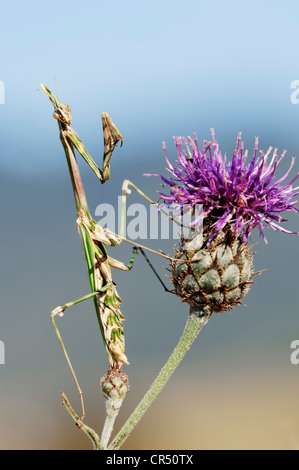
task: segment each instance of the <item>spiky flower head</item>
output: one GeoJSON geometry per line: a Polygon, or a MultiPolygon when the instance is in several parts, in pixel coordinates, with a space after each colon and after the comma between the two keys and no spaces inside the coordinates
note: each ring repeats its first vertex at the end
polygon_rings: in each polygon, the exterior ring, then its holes
{"type": "Polygon", "coordinates": [[[167,158],[165,142],[163,146],[168,170],[172,176],[168,179],[161,175],[153,175],[162,178],[163,185],[170,188],[170,195],[160,192],[160,196],[165,205],[178,210],[183,206],[191,209],[198,205],[202,205],[203,211],[192,224],[196,225],[201,219],[209,218],[211,231],[207,244],[228,225],[232,229],[237,237],[242,234],[245,244],[253,230],[256,226],[267,243],[263,228],[268,226],[275,230],[291,234],[299,234],[282,228],[279,223],[287,221],[279,214],[290,211],[294,212],[299,210],[295,206],[299,201],[294,199],[299,193],[298,188],[291,186],[299,176],[299,172],[289,183],[282,184],[289,174],[295,162],[293,157],[289,170],[278,180],[274,181],[275,172],[279,164],[285,155],[286,150],[279,157],[275,148],[270,161],[271,146],[265,154],[262,150],[258,156],[258,139],[256,137],[253,158],[247,163],[248,152],[244,150],[244,146],[239,133],[234,154],[230,161],[220,151],[212,128],[212,142],[204,141],[203,150],[199,150],[196,133],[194,139],[178,137],[174,138],[178,153],[178,164],[175,168],[167,158]],[[182,148],[184,142],[185,150],[182,148]]]}
{"type": "Polygon", "coordinates": [[[178,153],[178,163],[175,168],[167,158],[165,142],[163,146],[168,170],[172,176],[168,179],[161,175],[154,175],[162,178],[163,184],[171,190],[169,195],[160,192],[162,204],[170,207],[179,216],[188,210],[201,206],[202,211],[191,224],[195,229],[190,239],[186,240],[182,236],[180,245],[176,250],[176,258],[171,265],[171,280],[174,286],[174,292],[185,302],[207,312],[223,312],[241,303],[242,298],[249,290],[254,274],[252,266],[252,255],[246,244],[253,229],[257,227],[265,240],[264,228],[268,226],[286,233],[293,233],[281,227],[279,223],[285,221],[280,214],[287,211],[299,211],[295,206],[298,202],[295,198],[299,193],[297,188],[293,188],[292,184],[299,177],[299,173],[288,183],[283,184],[294,164],[294,157],[287,173],[275,182],[274,175],[278,165],[285,155],[285,150],[279,158],[276,148],[269,162],[272,147],[265,153],[261,151],[258,156],[258,139],[256,138],[253,157],[247,164],[248,153],[244,149],[240,132],[231,161],[221,154],[212,128],[212,142],[204,141],[203,150],[199,150],[196,134],[193,139],[174,138],[178,153]],[[200,234],[200,223],[203,219],[202,234],[200,234]],[[181,149],[184,142],[185,150],[181,149]]]}

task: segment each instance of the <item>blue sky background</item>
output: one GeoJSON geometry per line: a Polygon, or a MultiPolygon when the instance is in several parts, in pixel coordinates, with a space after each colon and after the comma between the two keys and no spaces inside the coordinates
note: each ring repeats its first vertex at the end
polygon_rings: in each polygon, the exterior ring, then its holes
{"type": "MultiPolygon", "coordinates": [[[[172,135],[191,135],[196,131],[200,141],[210,138],[210,128],[214,127],[222,151],[229,153],[234,149],[237,133],[241,131],[247,149],[252,153],[255,135],[260,137],[260,148],[275,147],[288,150],[281,172],[288,168],[292,156],[299,156],[299,106],[291,103],[291,81],[299,79],[298,43],[299,39],[299,5],[293,1],[176,1],[127,2],[71,1],[44,3],[29,1],[0,1],[0,78],[5,86],[5,104],[0,106],[0,186],[2,218],[1,245],[1,298],[0,338],[6,345],[6,366],[0,365],[1,396],[0,407],[1,422],[5,424],[0,431],[0,448],[88,448],[89,443],[73,429],[69,417],[59,407],[59,389],[64,388],[76,403],[76,393],[50,323],[49,312],[58,304],[78,297],[88,292],[87,276],[76,229],[73,198],[65,160],[51,106],[37,90],[43,81],[53,91],[55,77],[60,99],[72,106],[73,126],[98,163],[102,158],[102,137],[100,113],[107,110],[124,136],[124,146],[113,155],[111,181],[100,187],[84,162],[79,161],[91,210],[102,202],[116,203],[123,179],[128,177],[155,199],[160,181],[143,177],[144,172],[162,172],[165,166],[161,143],[166,140],[169,157],[174,161],[176,156],[172,135]]],[[[295,392],[298,388],[298,369],[290,364],[290,342],[299,337],[298,286],[298,237],[268,232],[269,245],[265,245],[256,233],[253,241],[258,241],[255,269],[267,268],[245,299],[247,306],[213,318],[181,366],[172,382],[153,407],[153,416],[163,417],[162,435],[151,441],[152,422],[146,420],[128,443],[129,448],[161,447],[184,448],[290,447],[299,441],[299,422],[295,392]],[[186,417],[196,412],[177,394],[186,379],[207,394],[204,411],[211,432],[204,435],[202,422],[195,422],[192,434],[186,417]],[[287,393],[289,408],[279,408],[274,390],[287,393]],[[224,422],[231,438],[224,439],[217,422],[224,422]],[[259,418],[251,421],[252,433],[248,436],[248,424],[254,408],[259,418]],[[228,391],[222,398],[212,394],[221,389],[228,391]],[[292,440],[288,435],[281,423],[292,429],[292,440]]],[[[114,274],[123,301],[127,352],[131,365],[127,369],[133,385],[121,420],[125,419],[171,352],[185,323],[187,308],[176,298],[163,293],[142,259],[138,257],[135,271],[114,274]]],[[[105,373],[106,361],[90,303],[75,308],[61,322],[62,330],[90,403],[88,424],[98,425],[104,408],[96,381],[105,373]]],[[[173,243],[148,241],[149,246],[172,253],[173,243]]],[[[127,261],[131,247],[116,248],[112,256],[127,261]]],[[[288,228],[299,231],[298,216],[289,216],[288,228]]],[[[155,257],[155,264],[162,274],[165,262],[155,257]]],[[[134,195],[132,202],[143,202],[134,195]]],[[[297,159],[293,175],[299,169],[297,159]]]]}

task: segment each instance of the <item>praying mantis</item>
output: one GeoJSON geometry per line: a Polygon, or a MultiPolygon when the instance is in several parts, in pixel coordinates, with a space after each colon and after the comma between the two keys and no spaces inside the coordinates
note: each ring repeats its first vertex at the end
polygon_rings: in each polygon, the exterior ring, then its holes
{"type": "MultiPolygon", "coordinates": [[[[172,258],[161,252],[157,252],[124,238],[125,228],[126,199],[132,188],[151,204],[156,204],[128,179],[124,181],[122,189],[122,208],[120,230],[120,234],[116,235],[107,228],[103,228],[92,219],[88,206],[75,154],[75,150],[82,156],[102,184],[110,178],[110,160],[114,150],[118,143],[123,144],[123,137],[107,113],[102,113],[102,119],[104,143],[103,165],[102,170],[98,167],[86,149],[81,140],[71,126],[72,122],[70,105],[63,104],[42,82],[41,86],[47,98],[54,107],[53,117],[57,120],[59,129],[60,138],[66,157],[73,189],[77,214],[77,224],[86,263],[91,291],[90,293],[76,300],[57,307],[51,312],[51,321],[74,380],[80,397],[82,412],[81,423],[85,416],[85,408],[83,394],[55,320],[57,316],[62,317],[66,309],[87,299],[93,298],[96,313],[110,367],[121,368],[123,364],[129,363],[124,351],[124,335],[122,322],[124,318],[120,310],[121,301],[111,275],[111,267],[126,271],[131,270],[138,248],[145,257],[152,269],[152,265],[144,252],[144,248],[171,261],[172,258]],[[108,255],[106,246],[117,246],[124,240],[135,245],[128,266],[108,255]]],[[[165,290],[170,292],[161,279],[159,279],[165,290]]],[[[66,397],[63,402],[68,403],[66,397]]]]}

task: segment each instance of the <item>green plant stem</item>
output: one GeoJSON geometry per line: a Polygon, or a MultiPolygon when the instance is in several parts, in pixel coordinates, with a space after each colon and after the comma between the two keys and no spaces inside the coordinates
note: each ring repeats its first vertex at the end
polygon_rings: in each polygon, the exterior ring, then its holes
{"type": "Polygon", "coordinates": [[[209,319],[211,315],[210,311],[203,310],[193,305],[190,310],[185,328],[179,341],[172,354],[143,398],[132,414],[112,442],[108,448],[110,450],[118,450],[122,445],[147,410],[158,394],[162,389],[186,354],[192,344],[203,327],[209,319]]]}

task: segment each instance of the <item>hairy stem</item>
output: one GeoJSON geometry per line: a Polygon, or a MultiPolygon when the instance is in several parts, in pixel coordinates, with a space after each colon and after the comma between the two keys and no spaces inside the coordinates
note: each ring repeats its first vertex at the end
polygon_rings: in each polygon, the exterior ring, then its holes
{"type": "Polygon", "coordinates": [[[147,392],[141,401],[125,424],[109,446],[108,450],[118,450],[122,445],[159,393],[167,382],[177,367],[184,357],[204,325],[207,323],[211,315],[209,311],[202,310],[198,307],[192,306],[190,310],[185,328],[179,341],[172,354],[147,392]]]}
{"type": "Polygon", "coordinates": [[[103,429],[100,442],[101,447],[105,449],[107,448],[111,434],[113,429],[114,423],[118,414],[123,401],[123,398],[117,399],[108,398],[106,404],[106,418],[103,429]]]}

